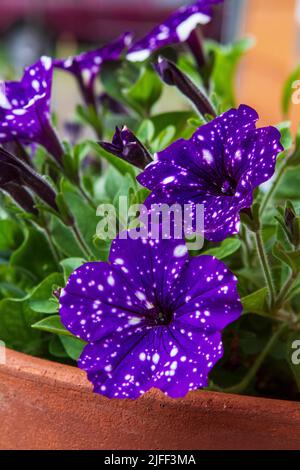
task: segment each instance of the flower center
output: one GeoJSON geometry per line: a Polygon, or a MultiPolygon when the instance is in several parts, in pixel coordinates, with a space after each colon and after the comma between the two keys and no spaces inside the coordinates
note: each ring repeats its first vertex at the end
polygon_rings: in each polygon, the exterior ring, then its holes
{"type": "Polygon", "coordinates": [[[173,317],[172,313],[168,312],[159,312],[156,319],[157,324],[162,325],[167,325],[171,323],[173,317]]]}
{"type": "Polygon", "coordinates": [[[230,196],[232,196],[235,194],[236,190],[236,185],[235,181],[231,178],[229,176],[223,183],[221,189],[222,194],[230,196]]]}
{"type": "Polygon", "coordinates": [[[151,311],[150,313],[151,317],[151,323],[155,326],[162,326],[169,325],[173,319],[173,314],[172,312],[167,310],[168,309],[163,309],[159,307],[154,307],[151,311]]]}

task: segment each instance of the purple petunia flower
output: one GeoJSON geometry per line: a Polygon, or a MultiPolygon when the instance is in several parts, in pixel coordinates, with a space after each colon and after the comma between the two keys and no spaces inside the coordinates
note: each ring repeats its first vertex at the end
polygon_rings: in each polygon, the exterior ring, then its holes
{"type": "Polygon", "coordinates": [[[115,239],[111,248],[109,263],[97,262],[85,264],[72,274],[60,298],[60,316],[65,327],[78,337],[88,342],[79,360],[79,367],[85,370],[96,392],[111,398],[136,398],[152,387],[158,388],[171,397],[183,397],[188,391],[207,386],[209,373],[223,353],[221,331],[240,316],[242,308],[237,289],[237,280],[224,264],[211,256],[189,257],[186,246],[182,240],[166,239],[154,240],[149,237],[136,239],[115,239]]]}
{"type": "Polygon", "coordinates": [[[253,191],[258,186],[271,178],[275,171],[276,157],[283,149],[280,140],[281,136],[279,131],[274,127],[256,128],[256,122],[259,116],[253,108],[243,105],[236,109],[232,109],[205,125],[199,128],[190,140],[180,139],[158,154],[155,162],[149,165],[137,178],[140,183],[152,191],[145,204],[149,207],[153,204],[190,204],[195,208],[197,204],[204,204],[205,237],[209,240],[214,241],[220,241],[239,231],[239,213],[242,209],[251,207],[253,200],[253,191]]]}
{"type": "Polygon", "coordinates": [[[22,78],[19,82],[13,81],[0,83],[0,143],[18,140],[25,142],[34,142],[43,145],[55,158],[59,163],[63,152],[56,135],[51,125],[50,116],[50,104],[53,70],[53,64],[51,58],[43,56],[40,60],[30,67],[26,68],[22,78]]]}
{"type": "Polygon", "coordinates": [[[156,27],[145,37],[133,44],[128,51],[127,58],[131,61],[144,61],[155,51],[161,48],[169,45],[187,41],[191,33],[199,24],[202,25],[208,24],[212,17],[212,4],[220,3],[224,0],[199,0],[190,5],[181,7],[168,17],[163,23],[156,27]]]}
{"type": "Polygon", "coordinates": [[[125,48],[131,44],[132,40],[132,33],[125,33],[113,42],[101,48],[79,54],[78,56],[70,57],[66,59],[58,59],[53,62],[55,67],[72,73],[76,77],[80,89],[86,104],[96,107],[96,100],[94,92],[94,86],[95,80],[100,71],[102,66],[105,62],[118,60],[125,48]]]}

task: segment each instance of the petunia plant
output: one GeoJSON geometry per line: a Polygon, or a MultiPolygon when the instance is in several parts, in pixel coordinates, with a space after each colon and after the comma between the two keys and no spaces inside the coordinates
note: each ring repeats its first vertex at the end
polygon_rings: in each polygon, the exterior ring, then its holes
{"type": "Polygon", "coordinates": [[[252,43],[247,39],[225,46],[204,38],[202,26],[210,22],[218,8],[222,8],[222,0],[199,0],[182,7],[141,39],[128,32],[105,46],[64,59],[44,57],[25,70],[22,78],[14,81],[1,80],[0,88],[0,338],[7,347],[29,354],[81,367],[96,392],[109,398],[136,399],[154,387],[173,398],[184,397],[188,392],[203,389],[297,400],[300,392],[300,366],[292,357],[300,338],[300,198],[299,193],[300,137],[292,135],[290,122],[286,121],[291,97],[291,79],[284,85],[283,122],[259,126],[259,113],[245,103],[237,103],[234,92],[237,64],[252,43]],[[59,108],[53,109],[51,99],[52,82],[60,77],[58,69],[71,73],[81,92],[74,121],[61,122],[59,108]],[[93,138],[84,139],[86,126],[94,130],[93,138]],[[169,99],[167,112],[164,107],[166,92],[169,99]]]}

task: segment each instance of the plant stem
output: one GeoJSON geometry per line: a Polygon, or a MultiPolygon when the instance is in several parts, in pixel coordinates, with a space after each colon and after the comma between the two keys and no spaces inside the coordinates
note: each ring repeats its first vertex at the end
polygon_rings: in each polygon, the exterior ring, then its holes
{"type": "Polygon", "coordinates": [[[255,234],[257,249],[261,265],[269,292],[270,308],[273,309],[275,303],[275,299],[276,293],[273,281],[271,270],[265,250],[263,241],[260,228],[256,230],[255,234]]]}
{"type": "Polygon", "coordinates": [[[78,186],[79,191],[88,204],[94,209],[96,210],[97,208],[93,201],[90,197],[86,192],[80,183],[78,186]]]}
{"type": "Polygon", "coordinates": [[[48,226],[45,226],[44,228],[44,232],[49,245],[54,258],[57,264],[59,264],[60,258],[59,252],[58,251],[52,240],[50,231],[49,230],[48,226]]]}
{"type": "Polygon", "coordinates": [[[276,310],[280,309],[287,298],[299,274],[293,271],[290,275],[285,283],[282,288],[276,300],[275,304],[275,308],[276,310]]]}
{"type": "Polygon", "coordinates": [[[260,210],[260,215],[262,215],[274,195],[285,172],[287,168],[286,162],[284,162],[284,163],[278,172],[274,180],[271,188],[266,194],[262,202],[260,210]]]}
{"type": "Polygon", "coordinates": [[[80,232],[75,224],[71,227],[73,232],[73,233],[84,255],[87,259],[89,259],[94,256],[84,240],[80,232]]]}
{"type": "Polygon", "coordinates": [[[241,233],[240,238],[242,242],[242,251],[245,265],[251,268],[252,267],[251,250],[251,245],[250,247],[251,242],[248,237],[248,233],[249,233],[244,225],[242,225],[241,228],[241,233]]]}
{"type": "Polygon", "coordinates": [[[242,394],[248,387],[252,381],[255,377],[258,371],[262,365],[264,361],[273,348],[279,338],[288,326],[287,323],[283,323],[274,334],[273,334],[262,352],[259,354],[254,363],[249,371],[240,383],[229,388],[223,389],[213,384],[208,390],[218,391],[226,393],[238,394],[242,394]]]}

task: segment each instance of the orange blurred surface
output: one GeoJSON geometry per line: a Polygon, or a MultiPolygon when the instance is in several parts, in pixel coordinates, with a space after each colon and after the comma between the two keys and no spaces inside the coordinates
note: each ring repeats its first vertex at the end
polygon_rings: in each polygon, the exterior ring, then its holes
{"type": "MultiPolygon", "coordinates": [[[[249,53],[243,64],[238,91],[239,102],[247,103],[258,110],[263,124],[270,124],[279,122],[282,118],[280,106],[283,84],[299,60],[297,56],[297,28],[298,30],[298,40],[300,41],[299,26],[297,26],[295,11],[296,11],[296,0],[248,0],[248,4],[245,21],[244,33],[252,35],[256,38],[257,44],[249,53]]],[[[293,122],[293,129],[295,129],[300,121],[300,106],[291,104],[291,118],[293,122]]]]}

